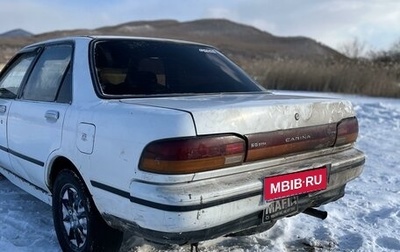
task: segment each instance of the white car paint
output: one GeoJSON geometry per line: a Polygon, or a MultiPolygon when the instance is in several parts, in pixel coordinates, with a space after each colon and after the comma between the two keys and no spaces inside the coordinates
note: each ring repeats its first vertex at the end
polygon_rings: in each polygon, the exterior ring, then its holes
{"type": "Polygon", "coordinates": [[[338,122],[355,114],[349,102],[340,100],[269,94],[220,94],[170,97],[119,99],[103,99],[96,95],[88,54],[92,37],[66,38],[74,43],[72,90],[73,103],[62,105],[15,100],[11,101],[0,99],[0,106],[11,108],[0,114],[0,143],[13,151],[0,153],[0,171],[11,181],[51,205],[51,176],[54,160],[63,156],[74,164],[88,188],[99,211],[111,225],[121,225],[115,219],[140,228],[162,232],[183,233],[213,228],[267,208],[269,204],[262,199],[262,178],[271,175],[305,170],[327,165],[331,166],[332,171],[338,170],[337,175],[332,175],[328,188],[333,190],[359,175],[362,170],[363,154],[350,146],[325,149],[297,155],[253,162],[218,170],[180,175],[156,174],[140,170],[138,166],[143,149],[151,142],[162,139],[226,133],[231,133],[240,135],[304,127],[338,122]],[[15,152],[28,156],[43,164],[38,165],[19,157],[15,152]],[[358,163],[353,169],[338,171],[350,163],[358,163]],[[57,119],[45,118],[48,111],[57,113],[57,119]],[[246,192],[251,196],[235,199],[231,199],[246,192]],[[8,114],[7,136],[5,126],[8,114]]]}
{"type": "Polygon", "coordinates": [[[354,112],[351,105],[348,101],[338,100],[332,100],[292,96],[268,94],[250,94],[232,95],[221,94],[219,95],[208,95],[193,97],[163,98],[153,99],[140,99],[124,100],[125,103],[139,104],[167,108],[171,108],[189,112],[193,116],[196,126],[196,131],[198,135],[214,134],[230,132],[242,134],[246,134],[258,132],[265,132],[311,126],[334,122],[338,122],[343,118],[355,116],[354,112]],[[299,119],[295,119],[295,113],[299,114],[299,119]]]}

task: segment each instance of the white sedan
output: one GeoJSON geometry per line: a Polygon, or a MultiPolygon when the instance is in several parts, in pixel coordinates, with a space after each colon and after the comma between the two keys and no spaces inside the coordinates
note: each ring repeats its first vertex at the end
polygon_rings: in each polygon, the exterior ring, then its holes
{"type": "Polygon", "coordinates": [[[118,250],[121,244],[123,232],[129,230],[153,242],[172,244],[191,244],[225,235],[245,235],[265,231],[274,225],[277,220],[303,212],[324,219],[327,213],[314,208],[344,197],[346,183],[360,175],[365,161],[364,153],[353,147],[358,135],[358,123],[350,101],[283,95],[274,95],[257,84],[238,67],[213,47],[201,44],[172,40],[124,37],[100,37],[81,36],[46,41],[25,47],[5,66],[0,75],[0,172],[12,182],[52,206],[55,229],[63,251],[89,251],[118,250]]]}

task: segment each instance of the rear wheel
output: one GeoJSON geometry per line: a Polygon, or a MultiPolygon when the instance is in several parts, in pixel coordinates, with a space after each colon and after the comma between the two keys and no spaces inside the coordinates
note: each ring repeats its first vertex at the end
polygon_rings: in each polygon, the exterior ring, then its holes
{"type": "Polygon", "coordinates": [[[121,245],[123,234],[121,231],[114,229],[107,225],[100,215],[93,202],[82,180],[71,170],[63,170],[58,175],[55,181],[53,189],[53,216],[54,224],[59,243],[63,251],[79,252],[94,251],[118,251],[121,245]]]}

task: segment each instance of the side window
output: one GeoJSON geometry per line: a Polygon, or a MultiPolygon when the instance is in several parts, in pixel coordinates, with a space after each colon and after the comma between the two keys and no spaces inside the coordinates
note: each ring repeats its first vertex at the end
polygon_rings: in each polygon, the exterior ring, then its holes
{"type": "Polygon", "coordinates": [[[62,83],[57,97],[56,102],[63,103],[71,103],[72,101],[72,76],[71,65],[70,65],[67,70],[67,71],[66,75],[65,75],[62,83]]]}
{"type": "Polygon", "coordinates": [[[71,60],[72,50],[72,45],[57,45],[45,48],[45,49],[35,66],[28,80],[23,93],[22,98],[27,100],[46,101],[56,101],[61,85],[67,74],[66,74],[71,60]]]}
{"type": "Polygon", "coordinates": [[[0,81],[0,98],[9,98],[13,99],[17,97],[18,90],[21,85],[24,78],[29,68],[35,57],[31,52],[30,54],[24,54],[18,57],[11,66],[7,69],[5,73],[2,77],[0,81]]]}

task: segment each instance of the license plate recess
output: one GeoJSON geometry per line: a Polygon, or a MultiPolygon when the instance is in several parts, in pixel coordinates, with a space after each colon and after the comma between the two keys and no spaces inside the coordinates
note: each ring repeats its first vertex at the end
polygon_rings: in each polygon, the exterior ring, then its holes
{"type": "Polygon", "coordinates": [[[298,212],[298,196],[293,196],[295,197],[284,198],[269,202],[268,206],[263,212],[263,222],[270,222],[277,219],[294,214],[298,212]]]}

